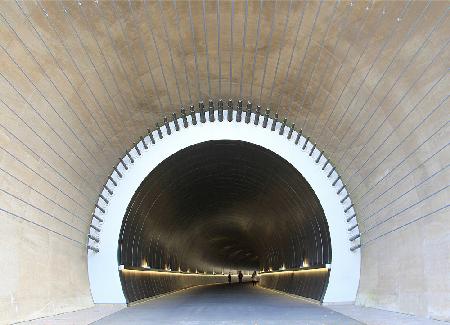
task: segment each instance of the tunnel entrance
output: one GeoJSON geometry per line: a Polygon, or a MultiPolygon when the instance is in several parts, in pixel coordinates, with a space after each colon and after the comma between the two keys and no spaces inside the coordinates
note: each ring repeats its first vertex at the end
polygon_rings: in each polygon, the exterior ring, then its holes
{"type": "Polygon", "coordinates": [[[207,115],[203,120],[199,113],[171,123],[150,133],[114,167],[110,179],[115,179],[113,195],[106,188],[96,205],[92,226],[98,229],[98,239],[90,233],[88,255],[88,271],[92,296],[95,303],[117,303],[132,302],[162,293],[199,284],[227,281],[221,273],[233,269],[265,271],[260,277],[261,285],[331,303],[354,301],[359,283],[360,251],[354,249],[348,224],[355,216],[348,199],[342,203],[345,192],[337,189],[342,185],[331,162],[308,138],[292,129],[286,135],[281,124],[269,119],[264,123],[259,123],[254,113],[243,124],[235,120],[236,111],[230,120],[224,110],[222,123],[217,115],[213,121],[207,115]],[[148,188],[144,185],[149,177],[156,177],[148,188]]]}
{"type": "Polygon", "coordinates": [[[324,266],[331,263],[331,241],[327,220],[318,198],[309,184],[294,166],[270,150],[248,142],[231,140],[215,140],[192,145],[175,153],[156,166],[141,183],[129,203],[123,220],[119,238],[118,253],[119,264],[125,267],[119,271],[125,298],[129,302],[194,285],[226,281],[224,274],[238,270],[263,272],[260,279],[262,285],[322,301],[330,272],[324,266]]]}

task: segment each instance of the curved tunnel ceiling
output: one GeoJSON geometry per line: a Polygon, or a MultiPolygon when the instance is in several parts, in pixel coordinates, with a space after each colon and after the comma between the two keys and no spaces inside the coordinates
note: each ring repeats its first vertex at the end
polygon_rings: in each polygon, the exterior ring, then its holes
{"type": "MultiPolygon", "coordinates": [[[[2,271],[11,283],[23,283],[35,266],[35,260],[53,260],[52,264],[71,265],[69,272],[77,287],[78,307],[90,305],[89,285],[86,273],[86,240],[93,207],[113,166],[129,147],[166,115],[199,100],[244,98],[287,117],[330,157],[346,184],[359,217],[362,248],[362,275],[359,294],[360,303],[384,308],[383,297],[397,297],[387,308],[405,312],[444,315],[450,308],[431,298],[447,279],[443,279],[438,268],[430,268],[419,262],[407,266],[415,281],[390,271],[393,280],[380,287],[377,282],[385,276],[384,268],[396,270],[398,263],[424,260],[424,252],[434,252],[441,256],[448,245],[448,139],[449,39],[448,4],[444,1],[342,1],[338,2],[264,1],[203,1],[177,2],[67,1],[5,2],[0,3],[0,122],[0,210],[6,242],[18,252],[9,257],[10,264],[24,269],[18,273],[15,266],[2,271]],[[413,302],[409,297],[410,291],[424,299],[413,302]],[[23,234],[33,236],[33,240],[18,240],[23,234]]],[[[44,310],[46,300],[63,307],[73,297],[65,292],[44,290],[35,310],[44,310]]],[[[53,276],[53,269],[43,264],[40,282],[65,287],[63,279],[53,276]]],[[[27,291],[19,286],[10,290],[18,302],[24,301],[27,291]]]]}
{"type": "Polygon", "coordinates": [[[157,269],[170,268],[174,269],[208,271],[226,269],[262,269],[297,268],[305,264],[315,266],[331,263],[331,245],[327,221],[318,199],[305,179],[295,168],[282,158],[266,149],[250,143],[238,141],[208,141],[182,150],[171,156],[158,165],[142,183],[131,200],[122,224],[120,239],[120,265],[139,267],[144,264],[157,269]]]}

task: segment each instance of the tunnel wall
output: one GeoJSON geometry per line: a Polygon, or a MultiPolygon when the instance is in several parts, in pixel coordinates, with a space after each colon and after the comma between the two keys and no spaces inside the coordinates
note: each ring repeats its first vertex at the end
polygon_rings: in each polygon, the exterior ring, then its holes
{"type": "Polygon", "coordinates": [[[228,282],[227,275],[223,275],[181,274],[173,272],[164,272],[140,270],[125,269],[120,271],[120,276],[123,287],[125,297],[128,304],[135,303],[146,298],[152,297],[199,285],[204,285],[228,282]]]}
{"type": "Polygon", "coordinates": [[[449,62],[448,39],[450,29],[447,1],[304,2],[298,1],[233,2],[211,1],[172,2],[135,2],[85,1],[76,2],[34,1],[1,1],[1,33],[0,174],[2,189],[0,194],[2,243],[0,250],[2,278],[0,284],[0,320],[8,323],[92,306],[86,269],[86,240],[93,207],[113,166],[136,139],[182,105],[186,107],[200,99],[217,98],[249,98],[263,107],[276,108],[281,118],[285,116],[328,153],[351,192],[362,231],[362,277],[357,302],[362,305],[450,320],[448,263],[449,253],[448,183],[449,179],[448,117],[449,62]],[[70,281],[63,281],[55,271],[61,265],[70,270],[70,281]],[[408,272],[398,272],[399,266],[408,272]]]}
{"type": "Polygon", "coordinates": [[[308,261],[309,265],[320,265],[331,264],[332,259],[331,240],[326,217],[317,197],[305,178],[289,162],[266,148],[243,141],[215,140],[196,144],[180,150],[163,161],[144,179],[132,197],[123,220],[119,238],[119,264],[127,266],[141,266],[143,262],[154,269],[179,268],[183,270],[196,269],[201,273],[225,268],[251,270],[289,268],[296,268],[308,261]],[[175,196],[178,202],[172,202],[175,196]]]}
{"type": "Polygon", "coordinates": [[[290,271],[283,271],[279,272],[263,273],[259,275],[259,284],[263,287],[296,295],[315,300],[318,302],[322,302],[327,288],[330,272],[328,268],[324,267],[324,268],[317,269],[290,271]]]}
{"type": "MultiPolygon", "coordinates": [[[[314,266],[332,263],[331,240],[327,220],[319,200],[306,180],[296,168],[280,156],[261,146],[242,141],[216,140],[196,144],[178,151],[163,161],[145,177],[129,203],[123,220],[119,238],[119,263],[127,268],[144,264],[155,269],[170,268],[212,273],[217,269],[251,270],[289,268],[297,268],[307,263],[314,266]],[[175,196],[178,202],[172,201],[175,196]]],[[[321,298],[325,293],[325,287],[313,287],[321,298]]],[[[129,286],[128,280],[122,277],[122,288],[129,286]]],[[[126,300],[131,299],[125,289],[126,300]]],[[[175,280],[174,287],[181,287],[175,280]]],[[[210,280],[200,275],[199,279],[210,280]]],[[[157,154],[150,150],[148,154],[157,154]]],[[[281,146],[285,140],[281,138],[281,146]]]]}

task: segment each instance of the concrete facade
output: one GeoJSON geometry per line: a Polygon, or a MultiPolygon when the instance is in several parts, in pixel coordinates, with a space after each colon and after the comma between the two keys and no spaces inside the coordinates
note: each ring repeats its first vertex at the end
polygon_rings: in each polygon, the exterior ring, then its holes
{"type": "Polygon", "coordinates": [[[86,267],[86,238],[95,201],[119,156],[166,115],[199,100],[249,98],[257,105],[271,108],[303,130],[332,160],[350,191],[359,219],[362,247],[361,279],[357,302],[363,305],[446,320],[450,320],[450,277],[448,190],[448,137],[449,42],[448,3],[444,1],[416,2],[239,2],[111,2],[107,1],[41,2],[4,1],[0,5],[0,185],[1,264],[0,297],[0,322],[14,322],[92,306],[86,267]]]}

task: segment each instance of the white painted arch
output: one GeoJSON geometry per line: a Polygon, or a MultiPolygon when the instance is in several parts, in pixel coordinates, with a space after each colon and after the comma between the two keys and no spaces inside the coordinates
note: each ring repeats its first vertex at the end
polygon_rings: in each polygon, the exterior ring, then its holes
{"type": "MultiPolygon", "coordinates": [[[[342,205],[341,200],[347,194],[345,188],[338,196],[335,190],[343,185],[340,180],[333,186],[333,182],[337,176],[334,171],[334,177],[327,177],[332,168],[331,163],[322,171],[326,158],[322,155],[318,163],[315,162],[320,153],[315,149],[310,157],[313,144],[308,143],[304,150],[301,150],[306,140],[302,135],[299,142],[294,144],[298,134],[295,130],[289,140],[286,135],[288,130],[279,135],[281,123],[277,123],[275,131],[271,131],[273,120],[269,119],[267,128],[262,127],[262,115],[257,125],[253,124],[256,116],[252,114],[250,123],[245,123],[243,117],[241,122],[236,121],[236,111],[231,122],[227,121],[227,111],[223,112],[223,121],[219,122],[216,110],[214,122],[210,122],[206,111],[206,122],[201,124],[199,112],[196,114],[197,124],[193,126],[191,116],[187,117],[189,127],[183,128],[182,118],[178,119],[179,131],[175,131],[174,122],[170,122],[171,135],[168,135],[165,127],[161,128],[163,139],[159,139],[157,131],[152,132],[156,144],[151,144],[149,136],[144,139],[149,149],[144,148],[142,141],[138,144],[141,156],[133,148],[132,155],[135,163],[131,163],[128,157],[123,158],[129,169],[127,170],[120,164],[116,167],[123,176],[119,179],[115,173],[112,174],[118,185],[114,187],[110,180],[107,185],[115,191],[111,196],[106,190],[101,194],[109,200],[107,204],[100,198],[97,204],[105,209],[105,214],[96,208],[95,213],[102,217],[103,223],[93,218],[93,224],[100,229],[100,233],[91,229],[91,234],[99,238],[99,243],[90,240],[89,245],[96,247],[99,252],[88,250],[88,269],[92,298],[95,303],[126,303],[119,276],[117,257],[118,240],[123,218],[130,200],[146,176],[162,161],[182,149],[192,145],[211,140],[238,140],[256,144],[272,151],[292,164],[310,184],[321,204],[328,222],[332,249],[332,261],[328,286],[323,302],[328,303],[351,302],[355,300],[360,278],[360,250],[349,250],[355,243],[348,239],[358,233],[358,226],[348,232],[347,218],[354,213],[353,208],[344,211],[351,203],[349,197],[342,205]]],[[[356,222],[354,217],[351,222],[356,222]]]]}

